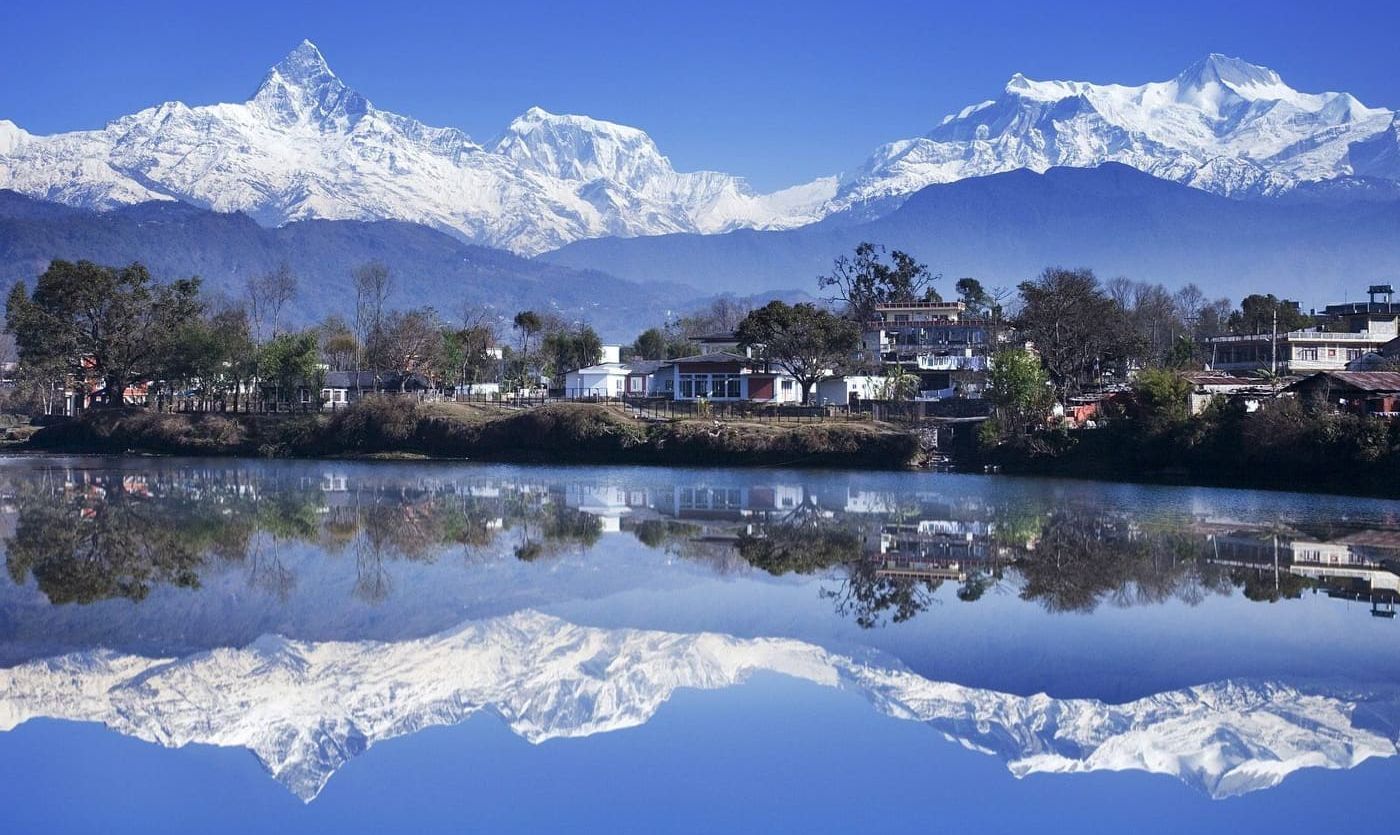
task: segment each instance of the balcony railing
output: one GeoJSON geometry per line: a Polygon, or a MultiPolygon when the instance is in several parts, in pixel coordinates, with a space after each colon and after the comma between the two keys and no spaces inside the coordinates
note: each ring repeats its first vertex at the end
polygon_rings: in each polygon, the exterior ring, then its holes
{"type": "Polygon", "coordinates": [[[917,367],[922,370],[958,370],[981,371],[986,369],[986,357],[980,356],[945,356],[924,354],[917,357],[917,367]]]}

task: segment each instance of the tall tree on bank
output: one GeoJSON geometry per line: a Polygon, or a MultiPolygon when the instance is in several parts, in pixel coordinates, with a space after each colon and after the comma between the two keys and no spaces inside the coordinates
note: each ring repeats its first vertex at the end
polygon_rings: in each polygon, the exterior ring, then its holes
{"type": "Polygon", "coordinates": [[[808,303],[790,306],[780,301],[775,301],[748,314],[738,326],[737,335],[741,345],[760,350],[763,358],[779,366],[797,380],[802,389],[802,403],[809,403],[812,385],[829,374],[830,370],[845,363],[860,344],[861,332],[854,322],[808,303]]]}
{"type": "Polygon", "coordinates": [[[1057,267],[1046,269],[1038,279],[1019,284],[1022,305],[1014,323],[1020,335],[1033,344],[1052,380],[1063,395],[1078,390],[1087,382],[1096,378],[1109,363],[1118,362],[1134,353],[1135,338],[1127,324],[1122,308],[1106,294],[1092,271],[1086,269],[1072,270],[1057,267]]]}
{"type": "MultiPolygon", "coordinates": [[[[362,371],[369,355],[375,353],[382,335],[386,304],[393,287],[392,275],[387,265],[378,261],[372,261],[361,265],[354,270],[352,276],[355,298],[354,326],[359,348],[356,366],[356,371],[362,371]]],[[[360,376],[356,374],[357,384],[360,376]]]]}
{"type": "Polygon", "coordinates": [[[818,287],[831,291],[829,301],[842,306],[847,317],[856,322],[872,321],[877,305],[890,304],[939,301],[940,297],[932,285],[940,276],[930,272],[927,266],[916,261],[913,256],[898,250],[891,251],[886,262],[885,247],[863,241],[855,249],[854,257],[840,256],[834,261],[831,273],[818,277],[818,287]]]}
{"type": "Polygon", "coordinates": [[[84,261],[73,263],[56,259],[39,278],[31,298],[21,283],[11,292],[7,307],[7,324],[18,345],[22,362],[63,366],[77,380],[101,379],[104,404],[121,405],[126,387],[133,382],[161,378],[175,348],[171,335],[202,312],[198,296],[199,278],[182,279],[169,284],[154,284],[144,266],[137,264],[121,268],[107,267],[84,261]]]}
{"type": "Polygon", "coordinates": [[[520,370],[522,381],[528,369],[529,359],[529,340],[544,328],[544,320],[539,314],[531,310],[517,312],[513,320],[513,326],[520,335],[521,345],[521,366],[520,370]]]}

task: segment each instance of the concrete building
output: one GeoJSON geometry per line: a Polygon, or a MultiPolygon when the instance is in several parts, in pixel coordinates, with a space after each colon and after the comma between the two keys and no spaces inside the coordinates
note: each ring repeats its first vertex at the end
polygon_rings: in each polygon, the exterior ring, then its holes
{"type": "Polygon", "coordinates": [[[1370,289],[1370,301],[1329,305],[1320,313],[1318,327],[1275,334],[1269,333],[1215,337],[1207,340],[1210,369],[1217,371],[1240,373],[1272,371],[1282,376],[1296,375],[1320,371],[1341,371],[1400,336],[1400,304],[1390,301],[1391,285],[1373,285],[1370,289]]]}
{"type": "Polygon", "coordinates": [[[989,357],[999,343],[1001,330],[990,320],[969,315],[962,302],[916,302],[877,306],[874,319],[863,325],[863,342],[867,355],[888,368],[897,367],[919,378],[919,400],[980,396],[985,383],[989,357]]]}

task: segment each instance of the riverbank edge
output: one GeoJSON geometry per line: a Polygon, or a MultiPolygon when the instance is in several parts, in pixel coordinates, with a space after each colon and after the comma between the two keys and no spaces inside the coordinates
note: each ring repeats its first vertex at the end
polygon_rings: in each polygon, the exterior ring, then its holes
{"type": "Polygon", "coordinates": [[[988,450],[966,451],[954,457],[954,471],[972,474],[990,473],[1031,478],[1050,478],[1140,485],[1269,491],[1393,500],[1400,499],[1400,474],[1362,474],[1347,472],[1280,473],[1266,467],[1205,469],[1181,463],[1165,466],[1146,464],[1129,456],[1119,457],[1075,451],[1038,455],[1022,449],[1003,446],[988,450]]]}
{"type": "Polygon", "coordinates": [[[266,415],[215,413],[161,413],[138,408],[92,410],[81,417],[47,425],[10,449],[19,452],[71,454],[127,454],[322,459],[402,459],[523,463],[629,464],[683,466],[906,469],[919,465],[922,455],[918,435],[890,424],[839,420],[792,424],[694,419],[645,423],[615,408],[596,404],[559,404],[488,415],[388,400],[330,414],[266,415]]]}

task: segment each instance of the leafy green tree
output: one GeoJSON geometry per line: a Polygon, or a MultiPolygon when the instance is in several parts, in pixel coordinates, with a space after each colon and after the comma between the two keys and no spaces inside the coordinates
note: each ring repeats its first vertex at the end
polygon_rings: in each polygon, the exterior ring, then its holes
{"type": "Polygon", "coordinates": [[[1005,348],[990,356],[987,379],[986,396],[996,410],[998,425],[1007,430],[1015,427],[1017,431],[1042,417],[1051,405],[1052,391],[1049,378],[1040,361],[1033,353],[1021,348],[1005,348]]]}
{"type": "Polygon", "coordinates": [[[813,384],[830,374],[832,369],[848,361],[860,344],[860,332],[855,323],[811,304],[803,303],[790,306],[781,301],[773,301],[749,314],[738,326],[737,335],[742,346],[760,349],[763,358],[778,365],[798,382],[802,390],[802,403],[809,403],[813,384]]]}
{"type": "Polygon", "coordinates": [[[99,378],[106,405],[121,405],[123,392],[133,382],[163,378],[169,364],[174,361],[172,334],[201,313],[198,278],[182,279],[169,284],[154,284],[147,270],[140,263],[121,268],[107,267],[85,261],[74,263],[55,259],[37,281],[32,298],[19,283],[8,298],[7,325],[17,341],[21,362],[50,367],[62,366],[77,379],[99,378]]]}
{"type": "Polygon", "coordinates": [[[661,360],[666,358],[667,338],[665,333],[659,328],[652,327],[640,333],[631,347],[631,353],[636,357],[647,360],[661,360]]]}
{"type": "Polygon", "coordinates": [[[541,346],[541,352],[544,357],[544,364],[556,386],[562,386],[568,372],[599,363],[602,356],[602,343],[600,337],[590,326],[585,325],[575,329],[561,330],[550,333],[544,339],[541,346]]]}
{"type": "Polygon", "coordinates": [[[1298,302],[1278,298],[1271,294],[1252,294],[1242,299],[1239,309],[1229,316],[1228,326],[1232,333],[1243,335],[1272,333],[1276,315],[1278,332],[1284,333],[1309,327],[1314,323],[1312,317],[1303,313],[1298,302]]]}
{"type": "Polygon", "coordinates": [[[298,333],[282,333],[271,339],[260,349],[258,362],[260,377],[275,383],[275,399],[280,401],[284,396],[288,397],[298,383],[306,384],[319,394],[320,385],[317,381],[318,340],[315,331],[306,331],[298,333]]]}
{"type": "Polygon", "coordinates": [[[993,300],[978,279],[971,277],[965,277],[958,280],[955,285],[959,298],[967,307],[971,311],[978,313],[986,311],[991,305],[993,300]]]}
{"type": "Polygon", "coordinates": [[[886,262],[884,247],[863,241],[855,249],[854,257],[840,256],[834,261],[831,273],[818,277],[818,287],[832,291],[829,301],[843,305],[847,317],[859,323],[874,319],[875,307],[883,304],[939,301],[940,297],[932,285],[940,276],[930,272],[927,266],[916,261],[913,256],[898,250],[891,251],[886,262]]]}
{"type": "Polygon", "coordinates": [[[1134,415],[1151,432],[1158,432],[1185,422],[1190,417],[1189,400],[1192,386],[1182,375],[1171,369],[1143,369],[1133,382],[1134,415]]]}

